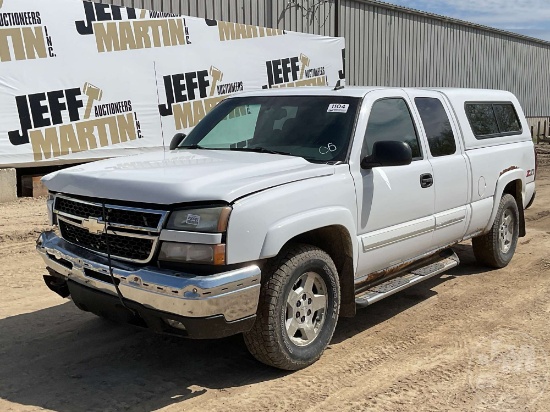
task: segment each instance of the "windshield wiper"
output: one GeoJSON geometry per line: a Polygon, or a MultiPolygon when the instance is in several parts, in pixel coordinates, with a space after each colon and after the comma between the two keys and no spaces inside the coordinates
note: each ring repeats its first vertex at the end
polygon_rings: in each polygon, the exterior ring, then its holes
{"type": "Polygon", "coordinates": [[[236,151],[249,152],[262,153],[284,155],[286,156],[301,157],[305,160],[312,163],[331,164],[332,161],[326,162],[328,161],[307,157],[301,156],[287,152],[282,151],[278,151],[261,147],[233,147],[227,148],[205,147],[201,146],[197,144],[185,146],[179,146],[178,149],[194,149],[217,150],[223,150],[236,151]]]}
{"type": "Polygon", "coordinates": [[[273,150],[264,148],[262,147],[233,147],[235,148],[230,148],[227,150],[236,151],[254,152],[261,153],[275,154],[291,156],[297,156],[288,152],[278,151],[273,150]]]}

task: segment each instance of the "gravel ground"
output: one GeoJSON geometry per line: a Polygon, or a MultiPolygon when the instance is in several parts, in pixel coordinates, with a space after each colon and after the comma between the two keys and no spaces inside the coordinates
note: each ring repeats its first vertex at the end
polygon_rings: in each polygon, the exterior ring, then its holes
{"type": "Polygon", "coordinates": [[[160,336],[127,326],[114,324],[80,311],[70,302],[51,293],[43,283],[44,265],[34,251],[34,242],[40,231],[48,228],[44,199],[24,199],[0,207],[0,411],[167,411],[335,411],[547,411],[550,403],[550,323],[550,146],[539,147],[539,167],[536,202],[526,213],[528,236],[521,239],[512,263],[502,270],[490,270],[476,265],[469,242],[455,248],[463,264],[442,275],[360,311],[355,319],[341,319],[329,348],[319,362],[300,372],[285,373],[260,365],[247,352],[240,336],[216,341],[192,341],[160,336]]]}

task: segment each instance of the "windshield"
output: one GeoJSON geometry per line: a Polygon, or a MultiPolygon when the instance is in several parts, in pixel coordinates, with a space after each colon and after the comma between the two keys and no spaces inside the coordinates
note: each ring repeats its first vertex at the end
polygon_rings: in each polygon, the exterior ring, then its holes
{"type": "Polygon", "coordinates": [[[178,148],[196,148],[226,150],[253,151],[282,154],[302,157],[311,162],[329,162],[344,161],[347,154],[359,102],[358,98],[335,96],[259,96],[253,97],[232,98],[225,100],[209,113],[181,143],[178,148]]]}

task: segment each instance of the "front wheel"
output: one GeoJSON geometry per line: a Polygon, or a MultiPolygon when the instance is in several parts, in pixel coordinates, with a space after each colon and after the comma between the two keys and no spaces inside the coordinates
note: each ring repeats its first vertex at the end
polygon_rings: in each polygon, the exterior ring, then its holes
{"type": "Polygon", "coordinates": [[[514,254],[516,248],[519,235],[519,213],[517,204],[515,198],[509,194],[504,194],[501,199],[495,220],[489,232],[481,236],[472,239],[473,250],[477,261],[484,265],[496,268],[501,268],[507,266],[514,254]]]}
{"type": "Polygon", "coordinates": [[[340,293],[339,280],[336,268],[330,256],[319,248],[307,245],[296,245],[288,250],[279,257],[275,268],[266,283],[262,285],[257,319],[252,330],[244,334],[245,342],[250,353],[257,359],[265,364],[286,370],[297,370],[308,366],[318,360],[330,342],[336,326],[340,304],[340,293]]]}

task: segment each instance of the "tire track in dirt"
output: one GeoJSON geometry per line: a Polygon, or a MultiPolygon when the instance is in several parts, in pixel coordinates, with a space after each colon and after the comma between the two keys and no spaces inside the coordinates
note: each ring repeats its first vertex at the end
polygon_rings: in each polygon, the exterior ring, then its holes
{"type": "Polygon", "coordinates": [[[529,222],[535,222],[550,216],[550,211],[546,210],[545,210],[538,213],[536,214],[538,215],[526,217],[526,221],[529,222]]]}
{"type": "Polygon", "coordinates": [[[309,368],[286,376],[266,386],[265,390],[258,391],[252,396],[246,396],[246,399],[239,399],[238,404],[225,403],[216,407],[209,406],[209,411],[226,411],[235,408],[246,410],[268,411],[273,410],[292,410],[296,407],[295,400],[298,396],[303,404],[317,404],[332,396],[336,388],[342,385],[351,384],[356,378],[364,375],[383,363],[385,359],[392,358],[395,354],[408,349],[414,345],[414,341],[398,343],[387,342],[373,351],[353,350],[345,359],[341,358],[341,348],[336,349],[332,347],[326,351],[321,361],[309,368]],[[330,364],[330,374],[325,373],[330,364]],[[285,394],[284,398],[281,394],[285,394]]]}
{"type": "MultiPolygon", "coordinates": [[[[547,296],[545,290],[537,287],[527,301],[517,298],[517,292],[506,279],[518,272],[517,268],[522,267],[523,274],[512,278],[515,286],[527,281],[534,264],[524,265],[524,258],[509,267],[501,271],[492,271],[472,279],[461,274],[451,282],[460,283],[471,283],[464,304],[451,306],[456,300],[452,289],[448,295],[441,295],[436,305],[424,305],[425,301],[414,307],[412,316],[416,324],[398,322],[401,327],[391,331],[392,337],[382,340],[369,329],[339,344],[331,346],[319,363],[304,371],[298,372],[282,379],[277,384],[267,383],[265,388],[238,402],[245,410],[254,405],[260,410],[267,410],[271,407],[281,410],[293,410],[292,404],[278,398],[283,391],[286,398],[299,399],[312,407],[305,410],[356,410],[405,411],[417,408],[428,411],[449,410],[475,410],[478,404],[475,398],[475,389],[467,382],[470,371],[469,347],[488,331],[498,329],[498,318],[508,319],[521,327],[525,313],[531,311],[540,314],[538,303],[547,296]],[[490,283],[507,305],[495,305],[495,299],[488,299],[488,291],[476,286],[483,277],[482,282],[490,283]],[[446,349],[433,350],[434,342],[446,349]],[[469,337],[467,341],[460,334],[467,333],[469,337]],[[429,313],[428,320],[422,317],[429,313]]],[[[238,405],[226,399],[222,407],[212,410],[224,410],[238,405]]],[[[395,319],[390,319],[385,327],[390,329],[395,319]]]]}

